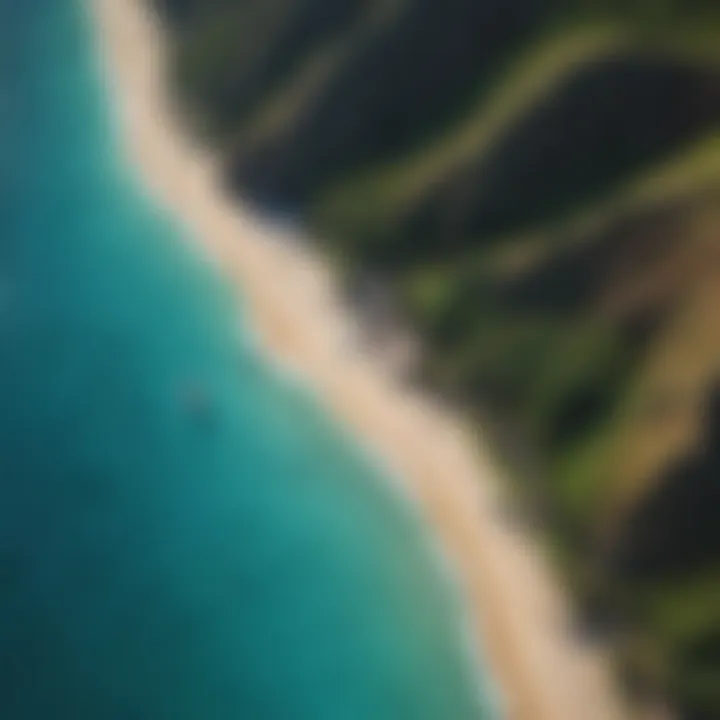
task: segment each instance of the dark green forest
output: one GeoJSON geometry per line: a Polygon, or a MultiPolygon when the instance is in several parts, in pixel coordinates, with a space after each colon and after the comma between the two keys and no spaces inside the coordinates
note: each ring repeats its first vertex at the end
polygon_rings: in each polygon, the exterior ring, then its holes
{"type": "Polygon", "coordinates": [[[613,643],[619,678],[632,696],[665,696],[690,720],[720,718],[720,2],[708,0],[151,0],[169,28],[174,54],[171,79],[192,129],[221,152],[227,185],[259,209],[300,222],[333,259],[350,292],[372,278],[383,283],[400,313],[421,337],[423,352],[414,380],[452,397],[495,440],[518,502],[544,523],[557,561],[575,594],[583,627],[613,643]]]}

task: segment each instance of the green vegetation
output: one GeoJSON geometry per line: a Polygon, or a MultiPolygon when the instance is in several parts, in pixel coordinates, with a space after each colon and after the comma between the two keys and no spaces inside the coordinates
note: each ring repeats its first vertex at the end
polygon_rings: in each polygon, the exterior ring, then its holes
{"type": "Polygon", "coordinates": [[[588,616],[611,628],[623,677],[636,693],[661,693],[693,720],[720,717],[720,473],[717,457],[720,422],[714,390],[720,380],[720,264],[720,3],[713,0],[237,0],[152,0],[165,15],[176,41],[175,83],[197,126],[226,153],[228,182],[253,202],[307,223],[354,285],[373,272],[389,285],[404,313],[425,339],[422,379],[454,397],[491,424],[503,446],[531,461],[517,469],[519,490],[547,517],[557,555],[588,616]]]}

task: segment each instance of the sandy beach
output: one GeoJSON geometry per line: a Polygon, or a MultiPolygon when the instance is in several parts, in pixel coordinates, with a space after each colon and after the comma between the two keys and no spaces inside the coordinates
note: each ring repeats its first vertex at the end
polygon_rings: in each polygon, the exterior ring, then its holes
{"type": "Polygon", "coordinates": [[[625,716],[612,682],[606,658],[600,650],[585,647],[574,637],[568,601],[536,539],[510,522],[502,511],[502,485],[488,453],[463,425],[460,418],[421,391],[401,386],[381,358],[353,349],[357,323],[340,300],[329,267],[306,244],[287,242],[279,231],[264,226],[218,188],[216,163],[209,152],[193,144],[172,114],[164,80],[166,56],[161,32],[140,0],[86,0],[99,36],[99,49],[116,104],[119,139],[149,191],[187,226],[188,234],[220,272],[239,287],[250,321],[262,345],[311,387],[325,407],[381,458],[401,481],[435,535],[454,572],[467,608],[475,646],[487,661],[507,718],[514,720],[611,720],[625,716]]]}

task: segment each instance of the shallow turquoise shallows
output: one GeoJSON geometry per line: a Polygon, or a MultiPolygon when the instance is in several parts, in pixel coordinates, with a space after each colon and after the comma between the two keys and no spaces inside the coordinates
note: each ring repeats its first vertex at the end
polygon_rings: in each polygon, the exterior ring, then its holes
{"type": "Polygon", "coordinates": [[[146,197],[115,146],[109,105],[97,66],[91,24],[74,0],[0,0],[0,720],[461,720],[484,717],[478,673],[463,646],[459,605],[434,561],[422,527],[353,444],[313,403],[308,393],[281,379],[243,336],[230,290],[181,241],[182,230],[146,197]]]}

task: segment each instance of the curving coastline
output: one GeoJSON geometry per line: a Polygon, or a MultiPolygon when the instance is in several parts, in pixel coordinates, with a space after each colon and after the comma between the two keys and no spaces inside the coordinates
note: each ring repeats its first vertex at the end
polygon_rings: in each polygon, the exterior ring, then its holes
{"type": "Polygon", "coordinates": [[[328,267],[312,250],[300,244],[284,242],[281,234],[259,223],[233,199],[224,195],[215,182],[215,165],[210,154],[192,143],[182,132],[170,108],[164,86],[164,51],[161,32],[145,9],[142,0],[87,0],[97,25],[104,64],[116,101],[121,143],[149,190],[186,225],[198,246],[226,277],[239,286],[261,343],[309,384],[329,411],[340,418],[382,458],[415,501],[451,563],[471,618],[474,644],[487,657],[500,686],[507,717],[534,720],[605,720],[624,716],[602,653],[584,647],[572,637],[567,602],[535,540],[509,524],[501,514],[501,490],[489,456],[451,413],[420,392],[398,387],[382,362],[352,349],[354,322],[338,299],[328,267]]]}

